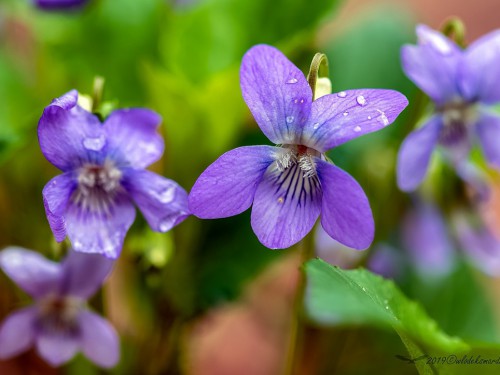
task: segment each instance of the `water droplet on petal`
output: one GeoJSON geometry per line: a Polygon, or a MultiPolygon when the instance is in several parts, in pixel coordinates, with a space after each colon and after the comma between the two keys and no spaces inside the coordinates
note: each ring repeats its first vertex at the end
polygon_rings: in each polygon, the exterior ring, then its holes
{"type": "Polygon", "coordinates": [[[281,204],[284,203],[284,198],[283,197],[279,197],[277,201],[279,201],[277,202],[281,204]]]}
{"type": "Polygon", "coordinates": [[[177,215],[169,215],[171,216],[167,216],[160,221],[159,226],[159,230],[162,232],[166,232],[173,228],[178,217],[177,215]]]}
{"type": "Polygon", "coordinates": [[[298,99],[295,99],[294,102],[296,105],[298,103],[298,99]]]}
{"type": "Polygon", "coordinates": [[[379,118],[378,116],[379,121],[381,121],[384,126],[385,126],[389,125],[389,121],[386,115],[383,111],[377,109],[377,110],[380,114],[379,118]]]}
{"type": "Polygon", "coordinates": [[[367,119],[370,120],[373,118],[370,116],[368,116],[367,119]]]}
{"type": "Polygon", "coordinates": [[[289,84],[294,84],[298,82],[299,81],[295,78],[292,78],[287,81],[285,82],[289,84]]]}
{"type": "Polygon", "coordinates": [[[367,102],[366,101],[365,97],[361,95],[357,96],[356,100],[358,104],[362,106],[366,105],[367,102]]]}
{"type": "Polygon", "coordinates": [[[313,129],[318,129],[320,125],[319,123],[314,123],[313,125],[313,129]]]}
{"type": "Polygon", "coordinates": [[[337,93],[337,96],[341,98],[345,98],[347,95],[348,94],[344,91],[340,91],[342,92],[337,93]]]}
{"type": "Polygon", "coordinates": [[[355,132],[360,132],[361,131],[361,127],[360,126],[356,126],[354,129],[355,132]]]}
{"type": "Polygon", "coordinates": [[[294,116],[287,116],[286,118],[286,122],[289,124],[293,122],[294,120],[294,116]]]}
{"type": "Polygon", "coordinates": [[[161,203],[168,203],[172,201],[174,199],[175,195],[175,186],[169,186],[160,191],[158,195],[158,198],[161,203]]]}
{"type": "Polygon", "coordinates": [[[87,150],[96,151],[100,151],[104,146],[106,142],[104,136],[100,136],[95,138],[93,137],[88,137],[83,140],[83,145],[87,150]]]}
{"type": "Polygon", "coordinates": [[[349,113],[347,111],[343,113],[344,118],[346,115],[347,117],[349,113]]]}
{"type": "Polygon", "coordinates": [[[301,98],[300,103],[304,103],[304,99],[302,99],[301,98]]]}

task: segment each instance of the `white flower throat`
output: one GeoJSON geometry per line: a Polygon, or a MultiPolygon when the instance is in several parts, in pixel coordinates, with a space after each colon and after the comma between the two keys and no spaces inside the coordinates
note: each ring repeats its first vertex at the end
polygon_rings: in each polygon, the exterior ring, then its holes
{"type": "Polygon", "coordinates": [[[316,166],[314,160],[315,157],[322,157],[321,153],[309,147],[301,145],[283,145],[276,156],[276,168],[281,172],[282,172],[294,165],[297,164],[300,169],[303,173],[303,177],[306,178],[312,177],[316,175],[316,166]]]}
{"type": "Polygon", "coordinates": [[[438,112],[442,113],[444,126],[443,127],[440,136],[440,142],[445,145],[452,145],[463,141],[467,136],[470,126],[476,122],[478,117],[478,110],[476,105],[459,100],[455,100],[437,108],[438,112]]]}
{"type": "Polygon", "coordinates": [[[38,316],[37,323],[40,328],[46,332],[65,335],[74,333],[78,330],[77,317],[82,308],[84,303],[82,299],[66,296],[50,295],[45,297],[38,302],[38,316]]]}
{"type": "Polygon", "coordinates": [[[108,214],[111,206],[116,195],[121,189],[122,172],[115,165],[112,161],[106,160],[103,165],[89,164],[84,165],[79,169],[77,178],[78,186],[72,197],[73,202],[81,206],[84,210],[88,210],[102,214],[108,214]]]}

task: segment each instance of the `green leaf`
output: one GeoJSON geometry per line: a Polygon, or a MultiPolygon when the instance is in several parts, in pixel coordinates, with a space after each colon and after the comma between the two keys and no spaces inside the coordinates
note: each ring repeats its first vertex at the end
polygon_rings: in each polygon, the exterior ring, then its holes
{"type": "Polygon", "coordinates": [[[413,357],[422,355],[422,353],[460,353],[469,349],[469,345],[457,337],[451,337],[440,330],[435,321],[430,318],[419,304],[408,299],[397,287],[392,281],[387,280],[364,269],[346,271],[330,265],[319,259],[308,262],[305,267],[308,280],[306,299],[306,306],[308,314],[315,322],[328,325],[349,324],[362,324],[394,329],[401,338],[413,357]]]}

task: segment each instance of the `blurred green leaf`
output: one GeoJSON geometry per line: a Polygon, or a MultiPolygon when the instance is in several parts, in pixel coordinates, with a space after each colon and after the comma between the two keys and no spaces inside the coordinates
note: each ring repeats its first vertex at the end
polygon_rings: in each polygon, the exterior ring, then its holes
{"type": "Polygon", "coordinates": [[[355,324],[362,324],[394,329],[400,336],[412,355],[415,347],[423,351],[428,350],[448,352],[462,352],[468,349],[468,345],[459,338],[446,335],[426,313],[420,305],[408,299],[397,287],[392,281],[387,280],[364,269],[346,271],[330,265],[319,259],[310,261],[306,265],[306,270],[308,281],[306,303],[308,313],[314,321],[324,325],[355,324]]]}
{"type": "Polygon", "coordinates": [[[168,23],[164,25],[161,44],[161,51],[167,67],[173,72],[187,77],[194,82],[201,82],[207,79],[211,74],[219,72],[230,67],[239,61],[246,50],[255,44],[261,43],[278,44],[291,39],[298,34],[305,32],[312,33],[321,20],[331,13],[334,7],[339,4],[340,0],[310,0],[306,2],[282,0],[273,1],[261,0],[248,1],[230,0],[212,0],[201,4],[190,12],[173,13],[168,23]]]}

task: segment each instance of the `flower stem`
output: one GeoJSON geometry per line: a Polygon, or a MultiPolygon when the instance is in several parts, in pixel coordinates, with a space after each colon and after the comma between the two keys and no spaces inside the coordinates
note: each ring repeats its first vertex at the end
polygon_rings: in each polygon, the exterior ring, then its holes
{"type": "Polygon", "coordinates": [[[314,253],[314,237],[311,231],[301,243],[301,265],[299,271],[299,278],[297,287],[295,292],[293,304],[293,311],[291,319],[289,342],[286,357],[284,375],[292,375],[296,372],[301,360],[304,335],[305,321],[303,312],[303,308],[306,286],[306,275],[303,266],[307,261],[313,257],[314,253]]]}
{"type": "Polygon", "coordinates": [[[321,53],[316,53],[312,60],[309,72],[307,78],[309,84],[312,90],[313,96],[313,101],[318,96],[317,93],[316,87],[318,79],[322,77],[329,78],[328,58],[325,54],[321,53]]]}
{"type": "Polygon", "coordinates": [[[95,113],[98,112],[99,108],[101,104],[103,95],[105,79],[104,78],[100,76],[96,76],[94,79],[93,83],[92,100],[92,105],[91,112],[95,113]]]}
{"type": "Polygon", "coordinates": [[[465,35],[466,31],[465,26],[461,19],[457,17],[451,17],[446,19],[443,24],[441,28],[442,33],[448,37],[454,40],[458,45],[462,47],[466,47],[465,39],[465,35]]]}

